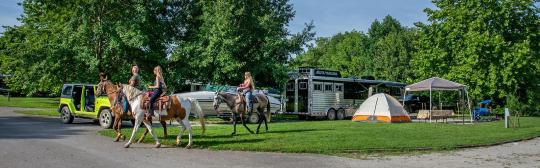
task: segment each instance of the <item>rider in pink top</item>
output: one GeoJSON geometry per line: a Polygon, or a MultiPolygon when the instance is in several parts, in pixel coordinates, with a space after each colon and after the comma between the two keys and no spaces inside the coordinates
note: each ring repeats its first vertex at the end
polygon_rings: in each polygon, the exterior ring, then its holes
{"type": "Polygon", "coordinates": [[[253,91],[255,87],[254,86],[253,79],[250,72],[245,72],[244,76],[245,78],[244,82],[237,88],[237,91],[242,91],[245,95],[246,102],[247,106],[248,112],[252,112],[253,105],[252,101],[253,97],[252,91],[253,91]]]}

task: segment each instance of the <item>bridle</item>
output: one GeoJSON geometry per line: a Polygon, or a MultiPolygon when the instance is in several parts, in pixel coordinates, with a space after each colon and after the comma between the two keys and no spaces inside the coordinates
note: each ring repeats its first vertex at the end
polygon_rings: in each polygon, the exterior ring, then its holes
{"type": "Polygon", "coordinates": [[[214,110],[219,113],[219,104],[224,103],[231,109],[235,108],[234,107],[234,103],[233,101],[233,106],[230,105],[230,101],[229,103],[226,98],[222,95],[217,92],[216,93],[216,98],[214,99],[217,99],[216,106],[214,106],[214,110]]]}
{"type": "Polygon", "coordinates": [[[220,113],[219,109],[219,105],[224,102],[223,101],[224,98],[220,95],[218,95],[220,94],[216,92],[216,94],[214,100],[215,101],[216,101],[214,106],[214,110],[218,113],[220,113]]]}

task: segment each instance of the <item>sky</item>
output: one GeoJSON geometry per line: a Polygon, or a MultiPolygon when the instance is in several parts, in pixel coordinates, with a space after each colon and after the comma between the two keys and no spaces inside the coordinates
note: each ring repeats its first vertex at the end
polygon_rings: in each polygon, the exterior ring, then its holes
{"type": "MultiPolygon", "coordinates": [[[[289,0],[296,12],[295,18],[289,24],[289,30],[293,33],[300,32],[305,26],[304,24],[313,21],[315,26],[316,37],[328,37],[340,32],[356,30],[360,31],[367,32],[370,24],[376,19],[382,20],[386,15],[390,15],[400,21],[402,25],[412,27],[415,22],[427,22],[427,15],[422,11],[426,8],[433,8],[435,7],[430,0],[289,0]]],[[[22,0],[1,0],[0,5],[0,25],[6,25],[11,26],[21,24],[16,20],[23,12],[22,7],[16,4],[22,0]]],[[[1,27],[0,32],[3,32],[5,28],[1,27]]]]}

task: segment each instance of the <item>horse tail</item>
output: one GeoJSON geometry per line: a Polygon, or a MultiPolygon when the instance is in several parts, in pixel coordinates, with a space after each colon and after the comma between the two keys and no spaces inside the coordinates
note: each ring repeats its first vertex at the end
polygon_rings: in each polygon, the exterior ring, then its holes
{"type": "Polygon", "coordinates": [[[202,134],[203,136],[206,130],[205,124],[204,113],[202,109],[199,104],[198,100],[196,99],[190,98],[190,102],[191,102],[193,106],[194,105],[199,117],[201,126],[202,128],[202,134]]]}
{"type": "Polygon", "coordinates": [[[271,104],[269,99],[267,95],[266,97],[267,101],[267,115],[266,119],[267,117],[267,122],[270,122],[271,120],[271,111],[270,104],[271,104]]]}

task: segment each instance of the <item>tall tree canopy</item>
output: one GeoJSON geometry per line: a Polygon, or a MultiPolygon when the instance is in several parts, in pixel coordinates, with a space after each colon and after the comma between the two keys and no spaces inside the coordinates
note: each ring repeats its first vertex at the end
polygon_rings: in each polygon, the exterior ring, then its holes
{"type": "Polygon", "coordinates": [[[20,19],[22,26],[8,27],[1,40],[2,72],[13,75],[7,79],[8,85],[15,90],[19,90],[29,94],[39,91],[49,91],[58,92],[63,83],[72,82],[96,83],[98,72],[105,72],[112,75],[112,79],[127,81],[130,65],[144,62],[156,65],[164,60],[165,56],[164,52],[165,48],[164,42],[167,38],[164,28],[168,16],[163,16],[162,9],[168,5],[161,2],[134,1],[127,4],[119,1],[103,0],[95,0],[85,1],[81,0],[65,1],[43,0],[23,1],[24,15],[20,19]]]}
{"type": "Polygon", "coordinates": [[[290,33],[285,27],[294,16],[294,10],[287,0],[266,0],[250,1],[246,0],[222,1],[201,0],[151,1],[78,0],[68,1],[44,0],[26,0],[21,4],[25,12],[20,19],[22,26],[8,27],[0,39],[0,73],[13,75],[6,82],[10,88],[30,94],[40,91],[51,91],[57,94],[63,83],[81,82],[88,83],[96,83],[98,72],[107,72],[114,81],[128,81],[131,64],[140,65],[144,81],[151,82],[153,66],[159,65],[163,67],[168,85],[173,91],[183,84],[187,78],[207,82],[234,84],[242,80],[242,72],[248,70],[253,72],[257,81],[264,85],[270,85],[284,80],[286,69],[285,64],[290,54],[302,51],[302,45],[313,38],[312,25],[307,25],[306,30],[297,34],[290,33]]]}
{"type": "Polygon", "coordinates": [[[240,0],[201,0],[198,4],[199,12],[197,16],[197,22],[200,26],[195,29],[188,39],[178,41],[178,47],[173,53],[171,58],[173,62],[183,62],[176,65],[176,72],[185,74],[188,78],[227,84],[236,84],[243,81],[243,71],[250,71],[255,76],[255,80],[264,84],[275,86],[286,79],[286,64],[290,54],[302,52],[302,45],[311,40],[314,35],[311,31],[313,27],[310,23],[304,31],[297,34],[291,34],[286,27],[295,15],[292,6],[287,0],[266,0],[262,1],[240,0]]]}
{"type": "Polygon", "coordinates": [[[414,60],[414,68],[420,79],[435,76],[439,76],[467,84],[472,95],[478,99],[486,97],[491,97],[502,103],[508,98],[510,105],[514,104],[518,110],[530,112],[539,110],[540,94],[538,82],[540,82],[539,66],[540,62],[539,41],[540,25],[539,10],[534,0],[523,0],[519,1],[507,0],[480,0],[476,1],[458,0],[435,0],[434,3],[438,9],[426,9],[429,19],[429,24],[418,24],[424,35],[418,41],[418,52],[414,60]]]}
{"type": "Polygon", "coordinates": [[[315,46],[309,47],[307,52],[296,57],[291,64],[295,66],[311,66],[341,71],[342,75],[350,77],[373,76],[378,79],[390,80],[404,82],[411,80],[412,74],[412,70],[409,65],[414,50],[413,41],[417,36],[416,30],[402,26],[396,19],[390,16],[386,16],[382,21],[375,20],[371,25],[367,34],[357,31],[340,33],[328,38],[318,38],[315,43],[315,46]]]}

